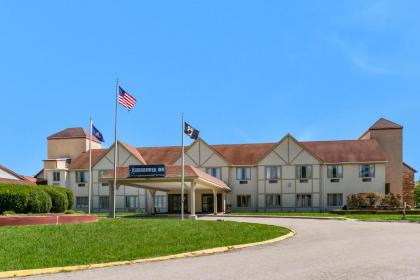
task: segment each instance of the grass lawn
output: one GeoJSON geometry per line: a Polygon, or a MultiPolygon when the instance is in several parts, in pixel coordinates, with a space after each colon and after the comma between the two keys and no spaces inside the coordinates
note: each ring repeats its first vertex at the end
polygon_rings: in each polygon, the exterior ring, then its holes
{"type": "MultiPolygon", "coordinates": [[[[141,212],[116,212],[116,217],[131,217],[142,216],[145,215],[141,212]]],[[[95,212],[91,214],[93,214],[99,217],[109,217],[109,213],[105,212],[95,212]]]]}
{"type": "MultiPolygon", "coordinates": [[[[393,221],[402,220],[402,214],[350,214],[342,215],[329,213],[309,212],[234,212],[231,214],[238,215],[243,215],[266,216],[286,216],[321,217],[344,218],[347,218],[365,221],[370,220],[383,220],[388,221],[395,220],[393,221]]],[[[420,215],[407,215],[406,220],[414,222],[420,222],[420,215]]]]}
{"type": "Polygon", "coordinates": [[[248,223],[208,221],[182,221],[175,219],[101,219],[97,223],[87,224],[0,227],[0,271],[18,270],[25,269],[87,264],[154,257],[223,246],[256,242],[270,239],[290,233],[288,229],[274,226],[248,223]]]}
{"type": "Polygon", "coordinates": [[[303,216],[322,217],[341,217],[338,215],[328,213],[310,212],[235,212],[235,211],[231,213],[234,215],[246,215],[265,216],[303,216]]]}

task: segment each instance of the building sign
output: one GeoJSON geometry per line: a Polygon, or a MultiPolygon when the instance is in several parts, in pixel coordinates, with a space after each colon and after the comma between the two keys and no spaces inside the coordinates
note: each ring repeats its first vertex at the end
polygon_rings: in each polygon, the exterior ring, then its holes
{"type": "Polygon", "coordinates": [[[129,168],[129,177],[132,178],[138,178],[157,177],[165,177],[166,173],[166,170],[165,165],[130,165],[129,168]]]}

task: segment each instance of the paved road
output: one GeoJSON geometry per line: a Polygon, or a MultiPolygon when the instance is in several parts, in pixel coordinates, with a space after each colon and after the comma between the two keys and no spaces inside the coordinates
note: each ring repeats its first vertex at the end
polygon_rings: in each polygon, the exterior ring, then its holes
{"type": "Polygon", "coordinates": [[[347,221],[316,220],[288,219],[230,218],[228,220],[256,222],[286,226],[295,229],[298,233],[294,238],[272,244],[235,251],[223,254],[160,262],[101,269],[28,278],[49,280],[56,279],[159,279],[183,280],[204,279],[285,279],[289,280],[316,279],[328,280],[355,279],[420,279],[420,224],[382,223],[347,221]]]}

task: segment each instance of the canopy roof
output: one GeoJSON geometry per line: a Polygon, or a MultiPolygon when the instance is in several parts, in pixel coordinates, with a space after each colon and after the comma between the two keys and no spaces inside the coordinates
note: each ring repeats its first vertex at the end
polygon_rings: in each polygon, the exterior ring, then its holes
{"type": "MultiPolygon", "coordinates": [[[[181,179],[181,166],[173,165],[166,165],[166,173],[165,177],[129,178],[129,167],[117,167],[117,184],[127,186],[131,186],[167,191],[176,190],[180,188],[181,179]]],[[[205,189],[214,188],[220,190],[227,191],[231,190],[223,181],[208,174],[190,165],[185,165],[185,182],[193,182],[197,184],[197,189],[205,189]]],[[[110,170],[106,172],[100,180],[108,182],[113,180],[113,171],[110,170]]]]}

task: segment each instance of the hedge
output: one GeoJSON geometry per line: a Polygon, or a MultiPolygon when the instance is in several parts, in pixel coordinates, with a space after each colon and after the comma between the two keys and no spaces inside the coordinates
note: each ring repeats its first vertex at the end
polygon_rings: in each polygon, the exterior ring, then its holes
{"type": "Polygon", "coordinates": [[[6,211],[12,211],[16,213],[50,213],[48,212],[62,213],[69,209],[72,209],[74,197],[72,191],[61,187],[51,186],[20,185],[6,184],[0,184],[0,214],[6,211]]]}
{"type": "Polygon", "coordinates": [[[377,193],[372,192],[368,193],[361,193],[351,194],[347,196],[347,200],[346,209],[374,209],[378,208],[387,209],[394,209],[398,208],[402,206],[402,196],[399,194],[391,194],[381,195],[377,193]]]}

